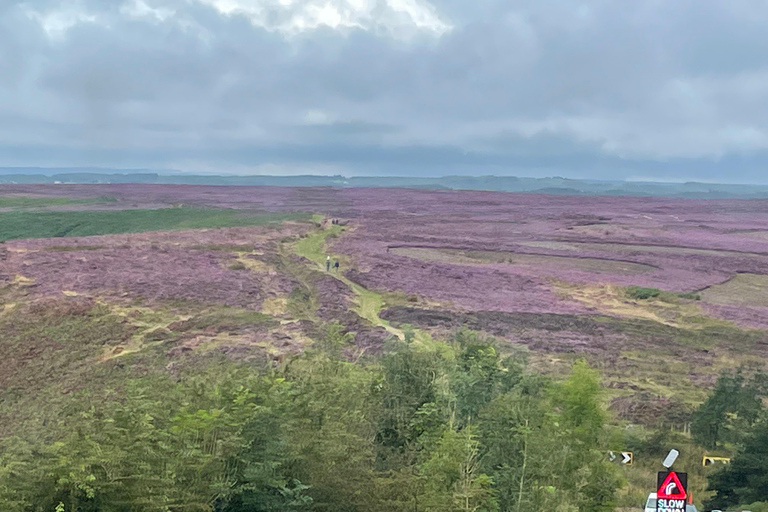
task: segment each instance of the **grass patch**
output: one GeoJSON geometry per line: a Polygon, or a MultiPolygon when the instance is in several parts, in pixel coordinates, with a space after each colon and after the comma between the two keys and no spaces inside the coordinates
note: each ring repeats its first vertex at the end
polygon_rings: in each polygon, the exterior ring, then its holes
{"type": "Polygon", "coordinates": [[[103,211],[75,211],[57,212],[13,211],[0,213],[0,241],[29,238],[49,238],[175,230],[245,226],[259,226],[293,220],[306,220],[310,218],[309,213],[269,213],[251,212],[225,209],[183,208],[165,208],[163,209],[146,209],[103,211]]]}
{"type": "Polygon", "coordinates": [[[315,319],[317,307],[315,294],[313,290],[303,285],[297,285],[292,290],[288,297],[286,305],[286,309],[292,318],[301,319],[315,319]]]}
{"type": "Polygon", "coordinates": [[[631,286],[627,288],[626,293],[628,298],[636,300],[646,300],[652,298],[658,297],[662,293],[660,289],[654,288],[648,288],[635,286],[631,286]]]}
{"type": "MultiPolygon", "coordinates": [[[[348,286],[356,295],[355,301],[357,305],[355,309],[356,313],[376,326],[382,327],[392,334],[403,340],[404,335],[402,331],[393,327],[379,316],[385,301],[382,294],[369,290],[360,285],[349,280],[341,274],[332,271],[330,274],[348,286]]],[[[295,244],[294,249],[297,254],[317,264],[321,270],[325,272],[325,263],[328,253],[326,249],[326,239],[331,238],[337,238],[344,230],[344,226],[332,225],[327,229],[318,231],[301,239],[295,244]]],[[[343,263],[344,258],[332,257],[332,261],[338,259],[343,263]]]]}
{"type": "Polygon", "coordinates": [[[295,251],[298,255],[320,264],[324,265],[325,259],[327,255],[326,250],[326,239],[333,234],[337,235],[344,229],[340,226],[334,225],[326,229],[309,235],[300,239],[296,244],[295,251]]]}
{"type": "Polygon", "coordinates": [[[374,325],[383,325],[379,315],[383,306],[384,302],[381,294],[369,290],[359,285],[353,283],[351,287],[353,291],[357,294],[357,313],[363,318],[369,321],[374,325]]]}
{"type": "Polygon", "coordinates": [[[672,303],[677,302],[678,299],[693,300],[697,301],[702,299],[701,298],[700,294],[695,292],[687,293],[681,293],[664,291],[656,288],[652,288],[633,286],[627,287],[625,292],[627,297],[634,300],[646,300],[654,298],[657,298],[663,301],[672,303]]]}
{"type": "Polygon", "coordinates": [[[0,208],[39,208],[74,205],[83,205],[109,203],[113,203],[117,202],[117,198],[105,196],[100,197],[79,199],[80,198],[58,197],[39,197],[17,196],[4,196],[0,198],[0,208]]]}

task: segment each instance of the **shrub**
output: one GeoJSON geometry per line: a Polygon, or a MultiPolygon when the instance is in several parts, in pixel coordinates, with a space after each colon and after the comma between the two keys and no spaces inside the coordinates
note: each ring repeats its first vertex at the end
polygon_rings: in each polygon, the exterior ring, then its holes
{"type": "Polygon", "coordinates": [[[661,294],[661,290],[654,288],[648,288],[633,286],[627,287],[626,293],[629,298],[637,300],[645,300],[657,297],[661,294]]]}
{"type": "Polygon", "coordinates": [[[758,502],[738,508],[740,510],[747,510],[753,512],[768,512],[768,502],[758,502]]]}

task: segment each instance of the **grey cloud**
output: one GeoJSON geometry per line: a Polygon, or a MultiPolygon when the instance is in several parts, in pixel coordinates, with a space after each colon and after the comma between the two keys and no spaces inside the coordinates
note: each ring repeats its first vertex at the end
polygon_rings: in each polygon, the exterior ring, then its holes
{"type": "MultiPolygon", "coordinates": [[[[180,161],[198,161],[216,165],[309,164],[342,166],[347,173],[497,173],[602,177],[701,175],[703,179],[732,179],[735,171],[746,181],[760,179],[768,148],[768,64],[768,5],[744,0],[617,3],[598,0],[571,2],[433,0],[436,12],[454,28],[440,37],[427,33],[401,39],[374,26],[371,30],[321,28],[290,36],[254,25],[245,15],[223,15],[210,5],[185,1],[146,1],[151,6],[176,12],[165,20],[121,14],[123,3],[91,0],[78,4],[98,21],[74,25],[59,38],[49,38],[19,3],[0,2],[0,165],[61,165],[168,166],[180,161]],[[330,121],[307,126],[304,118],[311,110],[327,113],[330,121]]],[[[278,26],[296,14],[270,5],[267,21],[278,26]]],[[[62,2],[42,1],[33,6],[45,13],[62,2]]],[[[382,7],[381,16],[394,16],[382,7]]]]}

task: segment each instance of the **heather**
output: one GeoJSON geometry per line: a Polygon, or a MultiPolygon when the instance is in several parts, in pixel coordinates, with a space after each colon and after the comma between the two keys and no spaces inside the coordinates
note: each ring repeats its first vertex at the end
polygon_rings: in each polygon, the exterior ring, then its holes
{"type": "Polygon", "coordinates": [[[258,308],[264,299],[288,293],[292,282],[263,260],[269,260],[269,253],[275,254],[277,241],[288,233],[262,228],[236,228],[228,230],[212,230],[204,232],[189,232],[146,233],[135,235],[107,235],[96,237],[73,237],[67,246],[59,246],[52,240],[11,241],[6,244],[6,257],[0,264],[0,278],[7,283],[21,280],[23,293],[33,296],[69,293],[91,296],[130,297],[156,301],[179,299],[208,303],[258,308]],[[238,253],[208,249],[216,244],[243,245],[248,251],[238,253]],[[232,263],[240,261],[238,257],[252,266],[261,268],[260,272],[231,270],[232,263]]]}
{"type": "Polygon", "coordinates": [[[473,496],[480,510],[537,510],[542,501],[569,511],[585,506],[584,480],[568,480],[571,470],[604,481],[620,475],[627,483],[605,503],[633,506],[641,502],[663,447],[682,446],[693,489],[704,500],[707,470],[699,467],[701,450],[689,433],[695,412],[725,370],[742,367],[755,372],[768,354],[768,281],[768,201],[597,198],[424,190],[118,185],[54,187],[7,186],[0,192],[41,201],[0,211],[14,237],[0,246],[0,350],[0,443],[0,495],[9,510],[31,511],[30,502],[94,512],[130,502],[133,509],[245,511],[267,502],[275,510],[451,510],[459,496],[473,496]],[[557,457],[552,443],[572,443],[569,427],[549,421],[568,409],[562,383],[585,370],[584,363],[599,370],[599,386],[589,379],[606,420],[584,466],[557,457]],[[534,486],[517,494],[526,442],[528,453],[556,475],[544,489],[534,486]],[[596,461],[607,447],[634,450],[638,464],[615,472],[596,461]],[[459,467],[477,468],[464,488],[449,478],[459,467]],[[340,271],[325,271],[327,258],[340,262],[340,271]]]}
{"type": "Polygon", "coordinates": [[[54,197],[7,196],[0,197],[0,208],[6,209],[9,208],[44,208],[66,206],[74,206],[107,204],[116,202],[116,198],[107,196],[88,198],[54,197]]]}
{"type": "MultiPolygon", "coordinates": [[[[587,201],[575,197],[518,195],[487,192],[427,191],[412,190],[395,193],[360,189],[344,191],[359,212],[361,227],[335,244],[339,251],[354,254],[357,266],[349,275],[363,284],[382,291],[402,290],[462,309],[488,309],[512,312],[583,311],[583,306],[561,295],[559,282],[651,288],[682,294],[691,294],[726,281],[738,273],[768,274],[768,239],[759,236],[768,218],[767,201],[687,200],[594,197],[587,201]],[[483,262],[458,261],[432,255],[453,252],[485,254],[483,262]]],[[[725,309],[719,308],[723,318],[743,321],[725,309]]]]}

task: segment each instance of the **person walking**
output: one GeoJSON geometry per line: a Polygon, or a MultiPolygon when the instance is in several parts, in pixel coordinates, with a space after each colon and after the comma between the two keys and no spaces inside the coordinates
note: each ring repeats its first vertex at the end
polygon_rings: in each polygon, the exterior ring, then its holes
{"type": "Polygon", "coordinates": [[[338,273],[339,267],[339,262],[337,259],[334,264],[334,266],[336,273],[338,273]]]}
{"type": "Polygon", "coordinates": [[[327,256],[326,263],[326,271],[330,271],[330,267],[331,263],[330,260],[330,256],[327,256]]]}

